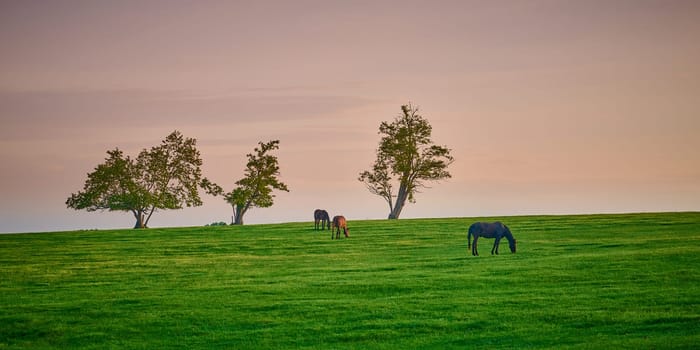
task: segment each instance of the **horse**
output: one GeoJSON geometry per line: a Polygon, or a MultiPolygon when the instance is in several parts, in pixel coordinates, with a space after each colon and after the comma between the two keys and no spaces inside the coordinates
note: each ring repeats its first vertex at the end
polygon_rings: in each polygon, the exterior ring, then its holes
{"type": "Polygon", "coordinates": [[[336,230],[335,238],[338,239],[340,238],[340,229],[342,228],[344,234],[346,238],[349,238],[349,233],[348,235],[349,230],[347,226],[346,220],[344,216],[334,216],[332,223],[331,229],[332,233],[331,234],[331,239],[334,239],[334,233],[333,231],[336,230]]]}
{"type": "Polygon", "coordinates": [[[331,224],[328,212],[325,210],[320,209],[316,209],[314,212],[315,231],[319,229],[319,221],[321,224],[321,230],[325,230],[326,225],[330,230],[331,224]]]}
{"type": "Polygon", "coordinates": [[[499,254],[498,251],[500,241],[504,236],[509,242],[509,247],[512,253],[516,253],[516,240],[507,226],[500,222],[488,223],[480,222],[476,222],[469,227],[468,232],[468,249],[471,248],[471,254],[478,257],[477,244],[478,237],[495,238],[495,242],[491,252],[491,254],[499,254]],[[471,237],[474,236],[472,246],[471,237]]]}

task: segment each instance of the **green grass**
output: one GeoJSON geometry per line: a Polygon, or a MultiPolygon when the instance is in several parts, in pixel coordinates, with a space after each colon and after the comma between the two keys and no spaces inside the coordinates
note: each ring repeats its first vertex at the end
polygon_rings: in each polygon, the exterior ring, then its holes
{"type": "Polygon", "coordinates": [[[467,256],[466,230],[473,218],[427,219],[388,221],[349,221],[351,238],[332,241],[328,232],[314,232],[312,223],[240,226],[0,235],[0,349],[28,348],[95,349],[217,348],[404,349],[435,348],[439,349],[546,348],[558,349],[641,348],[696,348],[700,342],[700,212],[619,215],[510,217],[498,218],[508,224],[518,240],[518,254],[510,254],[504,239],[498,256],[489,255],[491,240],[482,240],[479,257],[467,256]]]}

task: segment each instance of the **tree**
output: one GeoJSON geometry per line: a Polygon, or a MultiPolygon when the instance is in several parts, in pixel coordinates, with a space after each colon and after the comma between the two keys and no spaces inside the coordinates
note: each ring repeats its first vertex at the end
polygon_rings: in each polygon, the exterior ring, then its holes
{"type": "Polygon", "coordinates": [[[201,187],[208,191],[215,191],[216,185],[202,178],[201,171],[202,161],[199,152],[196,148],[196,139],[186,138],[178,131],[174,131],[158,146],[142,150],[135,160],[125,155],[118,148],[107,152],[108,156],[103,164],[98,165],[93,172],[88,174],[83,190],[73,194],[66,200],[67,207],[78,210],[97,211],[97,210],[122,211],[131,212],[136,220],[135,228],[146,228],[151,217],[156,210],[177,209],[203,205],[197,188],[201,187]]]}
{"type": "Polygon", "coordinates": [[[425,187],[425,181],[435,181],[452,177],[446,168],[455,160],[450,154],[450,150],[444,146],[434,145],[431,139],[432,128],[426,119],[418,114],[418,109],[409,104],[401,106],[402,114],[396,117],[392,123],[382,122],[379,128],[379,133],[382,137],[377,150],[377,157],[371,171],[366,170],[360,173],[358,180],[364,183],[370,192],[385,199],[389,206],[389,219],[398,219],[407,200],[415,204],[415,194],[419,192],[419,188],[425,187]],[[398,181],[398,192],[394,193],[394,176],[398,181]]]}
{"type": "MultiPolygon", "coordinates": [[[[234,184],[238,185],[230,192],[224,194],[224,199],[233,207],[234,220],[232,224],[243,225],[243,217],[250,208],[257,207],[266,208],[272,206],[274,197],[272,193],[273,189],[290,192],[286,185],[278,180],[279,171],[278,158],[268,153],[279,148],[279,140],[273,140],[266,143],[259,142],[259,147],[256,147],[253,154],[247,154],[248,160],[245,171],[245,176],[234,184]]],[[[208,193],[216,195],[218,191],[212,191],[208,193]]]]}

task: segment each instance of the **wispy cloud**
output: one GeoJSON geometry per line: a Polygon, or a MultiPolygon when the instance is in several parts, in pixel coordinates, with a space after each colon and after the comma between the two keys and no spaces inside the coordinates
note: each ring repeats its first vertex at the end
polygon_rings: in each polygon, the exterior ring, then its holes
{"type": "MultiPolygon", "coordinates": [[[[260,122],[287,122],[297,120],[321,120],[330,118],[340,112],[373,104],[375,100],[363,97],[332,95],[305,95],[301,93],[272,95],[253,90],[247,93],[233,93],[203,94],[174,91],[126,90],[66,90],[62,91],[0,91],[0,119],[3,125],[0,136],[4,139],[40,137],[45,138],[56,132],[68,133],[72,130],[96,129],[103,128],[124,130],[161,125],[170,125],[174,128],[206,124],[210,126],[260,122]]],[[[299,91],[295,89],[279,90],[286,93],[299,91]]]]}

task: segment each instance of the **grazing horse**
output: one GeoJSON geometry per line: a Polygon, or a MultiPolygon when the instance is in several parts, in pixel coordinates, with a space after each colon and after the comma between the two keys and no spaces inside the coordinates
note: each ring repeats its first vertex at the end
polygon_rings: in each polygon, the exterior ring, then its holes
{"type": "Polygon", "coordinates": [[[338,239],[340,238],[340,229],[342,228],[344,234],[346,238],[349,238],[349,233],[348,235],[349,230],[347,226],[346,220],[344,216],[334,216],[332,223],[331,229],[332,233],[331,235],[331,239],[334,239],[334,232],[332,231],[336,230],[335,234],[335,238],[338,239]]]}
{"type": "Polygon", "coordinates": [[[477,244],[478,237],[495,238],[495,242],[491,252],[491,254],[498,254],[498,249],[501,238],[505,237],[509,242],[509,247],[512,253],[516,253],[516,241],[508,227],[500,222],[488,223],[480,222],[476,222],[469,227],[468,232],[468,249],[471,248],[471,254],[478,257],[477,244]],[[471,237],[474,236],[472,246],[471,237]]]}
{"type": "Polygon", "coordinates": [[[328,212],[325,210],[320,209],[316,209],[314,212],[315,231],[319,229],[319,221],[321,224],[321,230],[325,230],[326,224],[329,230],[331,228],[331,224],[328,212]]]}

